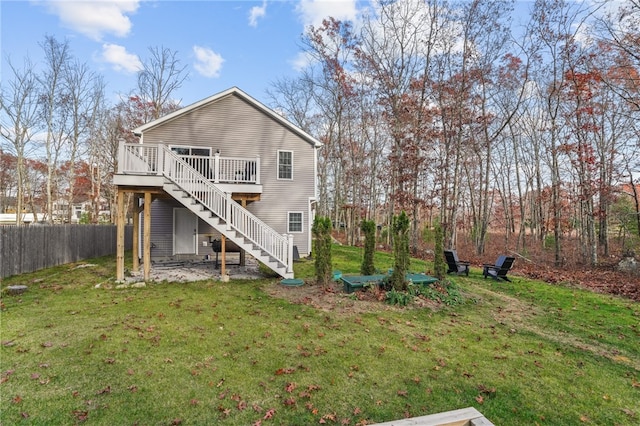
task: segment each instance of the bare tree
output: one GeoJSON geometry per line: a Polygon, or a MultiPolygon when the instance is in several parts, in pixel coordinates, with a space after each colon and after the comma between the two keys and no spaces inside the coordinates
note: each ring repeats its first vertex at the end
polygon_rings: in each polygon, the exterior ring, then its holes
{"type": "Polygon", "coordinates": [[[47,202],[46,214],[48,222],[53,223],[53,203],[58,194],[54,194],[53,190],[55,186],[56,172],[68,133],[66,116],[68,109],[62,107],[66,102],[63,81],[65,70],[71,58],[70,48],[68,41],[60,42],[52,36],[45,36],[45,40],[41,45],[45,55],[45,69],[39,79],[40,85],[40,97],[41,119],[46,124],[46,133],[44,143],[47,167],[47,202]]]}
{"type": "Polygon", "coordinates": [[[172,98],[188,77],[187,66],[181,66],[176,52],[164,47],[149,47],[150,56],[143,62],[143,68],[138,74],[138,91],[142,101],[151,103],[151,117],[145,117],[145,121],[156,119],[165,114],[178,108],[180,100],[172,98]]]}
{"type": "MultiPolygon", "coordinates": [[[[99,127],[97,123],[104,105],[104,83],[101,76],[89,70],[87,65],[76,61],[68,65],[63,76],[63,84],[66,95],[63,107],[68,109],[68,123],[67,127],[68,131],[66,151],[66,159],[71,165],[67,186],[67,199],[69,207],[74,204],[74,190],[76,174],[75,165],[77,160],[90,150],[89,139],[94,138],[99,127]]],[[[97,201],[94,193],[93,201],[94,209],[97,201]]],[[[71,221],[71,211],[69,211],[67,220],[71,221]]]]}
{"type": "Polygon", "coordinates": [[[0,93],[1,121],[1,133],[3,144],[16,158],[16,181],[17,185],[16,198],[16,223],[20,226],[23,222],[22,217],[25,188],[25,162],[34,147],[33,135],[39,130],[38,101],[38,83],[33,66],[27,56],[22,69],[17,68],[9,61],[9,67],[12,74],[9,78],[7,86],[3,86],[0,93]]]}

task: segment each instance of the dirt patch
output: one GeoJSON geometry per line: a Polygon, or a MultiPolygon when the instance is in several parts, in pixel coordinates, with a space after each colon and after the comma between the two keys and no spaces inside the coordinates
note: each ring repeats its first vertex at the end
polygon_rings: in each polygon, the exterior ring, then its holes
{"type": "Polygon", "coordinates": [[[390,311],[395,310],[421,308],[438,309],[439,303],[420,298],[416,298],[414,302],[406,307],[385,304],[385,291],[371,289],[363,290],[352,293],[345,293],[341,284],[335,283],[323,288],[312,280],[305,280],[305,284],[298,287],[288,287],[275,282],[264,288],[265,292],[271,296],[286,300],[292,303],[307,305],[320,310],[342,314],[358,314],[370,312],[390,311]]]}

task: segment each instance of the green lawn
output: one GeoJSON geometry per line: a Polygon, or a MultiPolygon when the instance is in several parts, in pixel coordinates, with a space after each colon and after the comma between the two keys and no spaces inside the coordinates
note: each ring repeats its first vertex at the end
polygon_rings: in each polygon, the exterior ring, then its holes
{"type": "MultiPolygon", "coordinates": [[[[368,424],[474,406],[496,425],[640,425],[640,305],[627,300],[515,277],[513,284],[484,280],[476,269],[469,277],[454,278],[467,302],[437,309],[396,308],[381,304],[378,311],[363,314],[327,312],[268,296],[267,288],[280,285],[273,279],[222,282],[206,281],[185,284],[155,283],[144,288],[114,289],[115,259],[110,257],[81,262],[95,266],[67,265],[3,280],[2,286],[25,284],[30,290],[19,296],[3,296],[1,316],[0,424],[47,424],[232,425],[368,424]]],[[[334,267],[346,273],[358,273],[361,249],[334,246],[334,267]]],[[[297,263],[296,276],[313,276],[312,261],[297,263]]],[[[377,254],[375,266],[384,271],[393,264],[387,255],[377,254]]],[[[431,265],[413,262],[413,271],[428,271],[431,265]]],[[[343,295],[351,303],[360,303],[351,296],[343,295]]]]}

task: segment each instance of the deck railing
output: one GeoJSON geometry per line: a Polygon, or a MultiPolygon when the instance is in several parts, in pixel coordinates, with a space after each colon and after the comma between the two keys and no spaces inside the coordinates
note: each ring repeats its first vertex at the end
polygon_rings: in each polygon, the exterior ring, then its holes
{"type": "Polygon", "coordinates": [[[118,174],[145,174],[162,175],[169,179],[225,222],[227,231],[235,230],[287,268],[287,272],[293,272],[293,240],[291,235],[281,235],[231,198],[231,194],[221,190],[214,184],[228,182],[239,183],[259,183],[259,158],[251,159],[215,156],[211,157],[186,156],[177,154],[164,145],[123,144],[120,148],[118,174]],[[212,170],[212,174],[208,174],[207,170],[212,170]],[[206,164],[204,158],[210,159],[206,164]],[[241,177],[239,172],[244,173],[241,177]]]}
{"type": "MultiPolygon", "coordinates": [[[[256,156],[252,158],[238,157],[224,157],[217,153],[211,156],[183,155],[174,153],[210,181],[216,183],[239,183],[260,184],[260,158],[256,156]]],[[[172,152],[164,145],[159,145],[132,144],[122,143],[119,152],[118,174],[127,174],[162,175],[164,172],[163,151],[172,152]]]]}

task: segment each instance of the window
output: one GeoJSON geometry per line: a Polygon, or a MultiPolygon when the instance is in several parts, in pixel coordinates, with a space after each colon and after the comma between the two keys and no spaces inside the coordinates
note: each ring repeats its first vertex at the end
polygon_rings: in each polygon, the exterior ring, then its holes
{"type": "Polygon", "coordinates": [[[201,156],[207,157],[211,155],[211,148],[205,147],[178,146],[171,146],[171,150],[180,156],[194,156],[203,157],[201,156]]]}
{"type": "Polygon", "coordinates": [[[293,168],[293,151],[278,151],[278,179],[293,180],[292,172],[293,168]]]}
{"type": "Polygon", "coordinates": [[[303,212],[288,212],[288,233],[299,233],[303,232],[303,212]]]}
{"type": "Polygon", "coordinates": [[[203,175],[209,179],[213,179],[213,164],[211,156],[211,148],[207,147],[179,146],[171,146],[171,150],[179,156],[186,162],[203,175]]]}

